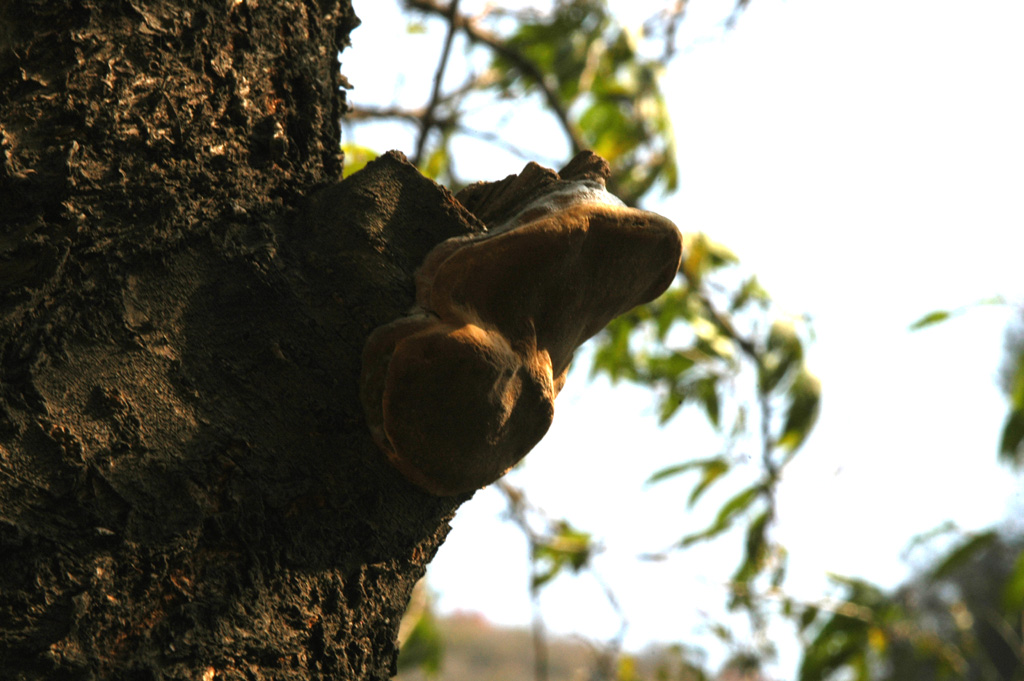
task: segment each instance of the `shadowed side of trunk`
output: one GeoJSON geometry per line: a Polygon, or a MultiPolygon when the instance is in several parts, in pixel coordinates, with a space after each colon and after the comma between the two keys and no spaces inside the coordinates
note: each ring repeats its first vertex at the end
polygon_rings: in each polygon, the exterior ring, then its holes
{"type": "Polygon", "coordinates": [[[337,57],[356,21],[348,2],[192,3],[47,2],[8,3],[0,12],[0,307],[0,670],[20,679],[227,679],[388,678],[393,670],[397,626],[412,586],[443,539],[457,500],[429,498],[396,474],[370,440],[358,398],[360,356],[367,333],[412,304],[412,273],[426,252],[444,238],[479,228],[449,195],[393,155],[339,185],[338,119],[345,108],[337,57]]]}

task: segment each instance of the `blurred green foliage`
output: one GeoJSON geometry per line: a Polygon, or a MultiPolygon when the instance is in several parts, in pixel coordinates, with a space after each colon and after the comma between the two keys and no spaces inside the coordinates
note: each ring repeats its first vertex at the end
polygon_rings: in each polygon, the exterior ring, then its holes
{"type": "MultiPolygon", "coordinates": [[[[729,580],[728,609],[748,614],[752,633],[747,641],[717,622],[709,628],[733,651],[725,667],[753,679],[776,652],[766,629],[772,618],[788,620],[803,647],[799,681],[835,679],[970,679],[980,681],[1024,681],[1024,555],[1020,540],[994,531],[961,536],[952,545],[934,551],[929,567],[898,589],[888,591],[859,579],[834,576],[835,597],[807,604],[786,594],[787,551],[774,535],[777,490],[785,470],[813,434],[824,390],[806,359],[815,334],[808,318],[789,314],[774,301],[755,276],[740,273],[738,255],[703,233],[685,234],[683,262],[676,283],[656,301],[614,320],[595,340],[591,374],[648,387],[654,396],[659,425],[668,423],[687,409],[695,410],[721,440],[718,451],[687,452],[688,457],[652,473],[648,484],[678,484],[687,479],[686,506],[708,503],[713,487],[725,491],[707,526],[681,535],[669,551],[679,551],[716,538],[739,543],[739,560],[729,580]]],[[[487,68],[419,112],[379,112],[419,125],[428,142],[417,164],[426,175],[458,188],[450,144],[460,133],[502,144],[492,133],[465,129],[465,104],[470,97],[513,103],[537,94],[563,133],[570,153],[589,147],[608,160],[612,168],[609,188],[632,206],[654,191],[671,192],[678,184],[674,136],[659,80],[674,49],[674,32],[686,3],[671,3],[638,34],[621,25],[603,0],[554,0],[545,10],[490,7],[481,16],[456,19],[471,45],[485,52],[487,68]],[[654,38],[666,41],[660,57],[650,58],[654,38]]],[[[589,570],[600,549],[592,535],[563,520],[552,521],[530,505],[524,491],[499,482],[508,503],[508,515],[527,535],[532,563],[531,598],[563,574],[589,570]]],[[[1009,407],[998,453],[1005,462],[1024,469],[1024,313],[1020,330],[1008,334],[1003,381],[1009,407]]],[[[591,677],[624,681],[714,678],[703,655],[680,645],[675,663],[651,670],[620,650],[621,639],[610,643],[614,660],[591,677]]],[[[433,674],[438,672],[443,648],[430,608],[420,610],[399,662],[433,674]]],[[[433,0],[405,0],[412,30],[423,32],[429,18],[447,21],[449,5],[433,0]]],[[[959,309],[931,311],[909,326],[914,331],[949,322],[979,305],[1008,304],[997,296],[959,309]]],[[[346,143],[346,175],[372,158],[372,151],[346,143]]]]}
{"type": "Polygon", "coordinates": [[[411,632],[402,643],[398,663],[399,672],[415,668],[421,670],[430,678],[436,677],[441,672],[445,651],[445,641],[433,609],[429,605],[412,613],[413,622],[411,632]]]}
{"type": "Polygon", "coordinates": [[[531,579],[531,589],[539,589],[549,582],[564,570],[578,572],[588,565],[594,548],[590,534],[574,529],[568,522],[563,520],[555,524],[553,531],[539,538],[533,544],[531,560],[539,567],[531,579]]]}
{"type": "MultiPolygon", "coordinates": [[[[1002,387],[1009,403],[1009,407],[1001,433],[999,444],[999,458],[1019,471],[1024,470],[1024,309],[1018,308],[1018,317],[1007,331],[1002,372],[1002,387]]],[[[948,321],[979,307],[995,305],[1006,306],[1011,304],[1002,296],[993,296],[961,307],[954,310],[938,310],[930,312],[911,324],[910,328],[915,331],[948,321]]]]}
{"type": "MultiPolygon", "coordinates": [[[[713,485],[732,487],[707,527],[681,536],[675,548],[682,549],[739,531],[743,539],[740,561],[730,578],[729,608],[747,612],[755,631],[763,631],[767,623],[765,594],[780,589],[786,576],[787,551],[771,534],[776,515],[775,494],[785,469],[813,429],[820,408],[821,385],[805,362],[805,346],[812,334],[807,320],[781,313],[754,277],[737,278],[732,271],[740,260],[733,252],[702,234],[686,235],[680,279],[665,295],[647,306],[632,311],[612,322],[597,338],[592,372],[607,374],[612,381],[627,380],[650,388],[658,401],[659,422],[666,423],[690,404],[722,438],[724,450],[711,456],[697,456],[663,468],[649,477],[649,483],[661,483],[686,474],[695,474],[686,502],[692,509],[713,485]],[[752,461],[760,468],[751,481],[752,461]],[[732,288],[721,282],[738,281],[732,288]]],[[[757,653],[767,659],[774,653],[766,638],[757,653]]]]}
{"type": "MultiPolygon", "coordinates": [[[[456,175],[451,143],[460,135],[474,136],[507,148],[493,133],[471,129],[465,123],[467,103],[485,101],[517,106],[527,97],[539,93],[547,109],[553,112],[572,154],[587,148],[609,161],[612,171],[608,184],[611,191],[632,206],[653,189],[669,192],[677,188],[678,178],[673,130],[659,80],[665,61],[646,57],[639,42],[644,39],[620,24],[604,0],[558,0],[546,13],[529,8],[518,11],[495,9],[460,25],[470,44],[483,51],[470,53],[471,62],[487,66],[459,87],[443,93],[421,110],[358,110],[350,117],[357,122],[391,117],[419,128],[418,134],[428,139],[420,156],[412,159],[426,175],[457,190],[462,183],[456,175]],[[484,53],[484,61],[473,57],[484,53]]],[[[434,0],[406,0],[405,5],[416,19],[407,23],[409,33],[423,33],[425,17],[447,18],[447,5],[434,0]]],[[[365,165],[365,149],[346,143],[346,175],[365,165]]],[[[531,150],[513,150],[529,156],[531,150]]]]}
{"type": "Polygon", "coordinates": [[[1019,469],[1024,468],[1024,347],[1007,354],[1006,363],[1008,379],[1006,389],[1009,402],[1009,411],[1002,430],[1000,441],[1000,456],[1005,460],[1019,469]]]}
{"type": "Polygon", "coordinates": [[[377,157],[378,153],[371,149],[357,144],[347,142],[342,145],[342,150],[344,154],[344,164],[343,177],[347,177],[360,170],[368,163],[377,157]]]}
{"type": "Polygon", "coordinates": [[[499,75],[491,87],[501,99],[519,99],[543,86],[557,99],[575,152],[587,147],[609,161],[613,169],[609,188],[628,204],[634,204],[656,184],[666,191],[675,190],[678,180],[672,127],[658,78],[665,64],[642,56],[634,38],[613,16],[604,0],[575,0],[555,3],[552,13],[526,14],[507,39],[508,50],[496,54],[491,65],[499,75]],[[524,58],[544,76],[538,80],[534,71],[520,68],[524,58]]]}
{"type": "Polygon", "coordinates": [[[946,551],[937,553],[933,566],[891,593],[858,579],[833,578],[841,593],[831,609],[805,608],[801,614],[801,633],[809,633],[798,678],[802,681],[837,678],[886,681],[929,681],[937,679],[969,679],[979,681],[1019,681],[1024,678],[1024,611],[1015,591],[1022,579],[1022,539],[1007,537],[993,530],[962,536],[946,551]]]}

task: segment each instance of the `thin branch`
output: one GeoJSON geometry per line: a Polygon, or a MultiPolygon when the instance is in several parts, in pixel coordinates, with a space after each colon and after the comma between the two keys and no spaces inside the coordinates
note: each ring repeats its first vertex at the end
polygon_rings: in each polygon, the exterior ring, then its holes
{"type": "Polygon", "coordinates": [[[700,285],[696,285],[690,278],[686,277],[687,281],[696,294],[715,326],[738,345],[743,352],[759,367],[761,360],[758,350],[753,341],[739,334],[728,317],[719,312],[714,306],[700,285]]]}
{"type": "Polygon", "coordinates": [[[534,658],[534,681],[548,681],[549,661],[546,630],[540,603],[540,589],[537,583],[537,566],[535,557],[541,538],[530,526],[526,514],[532,509],[521,491],[503,480],[499,480],[495,485],[505,497],[508,504],[507,514],[510,520],[519,527],[527,539],[530,565],[530,597],[532,613],[531,627],[534,658]]]}
{"type": "Polygon", "coordinates": [[[739,16],[747,7],[749,3],[749,0],[737,0],[736,6],[726,22],[726,27],[730,29],[734,28],[739,18],[739,16]]]}
{"type": "Polygon", "coordinates": [[[517,146],[507,142],[499,135],[493,132],[476,130],[460,124],[454,127],[455,131],[493,145],[525,161],[532,161],[545,165],[554,167],[559,165],[562,161],[544,157],[521,149],[517,146]]]}
{"type": "MultiPolygon", "coordinates": [[[[534,81],[540,89],[547,104],[556,117],[570,141],[573,155],[585,149],[585,145],[569,119],[568,112],[556,93],[549,85],[543,72],[523,54],[507,45],[500,36],[478,27],[473,21],[462,15],[454,16],[454,25],[464,30],[471,42],[484,44],[513,64],[523,75],[534,81]]],[[[405,0],[408,7],[425,12],[444,16],[448,8],[441,5],[435,0],[405,0]]]]}
{"type": "MultiPolygon", "coordinates": [[[[356,105],[352,106],[346,116],[347,121],[360,121],[384,118],[394,118],[405,119],[419,123],[427,114],[426,108],[404,108],[396,104],[386,106],[378,106],[356,105]]],[[[495,82],[495,77],[492,73],[486,72],[482,74],[473,74],[459,87],[449,91],[442,96],[438,95],[435,99],[436,106],[444,105],[454,111],[459,109],[460,105],[459,99],[477,90],[485,88],[495,82]]],[[[456,125],[459,117],[454,114],[450,114],[443,118],[439,118],[435,113],[430,115],[435,126],[444,128],[456,125]]]]}
{"type": "Polygon", "coordinates": [[[422,117],[420,133],[416,145],[412,163],[419,166],[429,133],[435,122],[433,117],[440,98],[443,78],[451,52],[453,41],[457,28],[455,19],[457,12],[459,0],[452,0],[444,13],[449,24],[444,46],[434,79],[431,97],[422,117]]]}
{"type": "MultiPolygon", "coordinates": [[[[755,342],[751,339],[743,336],[736,330],[729,317],[718,311],[701,288],[697,287],[695,291],[712,322],[728,337],[735,342],[760,373],[763,369],[763,360],[755,342]]],[[[758,401],[761,414],[762,463],[771,481],[778,478],[778,468],[771,456],[776,445],[771,433],[772,408],[770,393],[758,387],[758,401]]],[[[773,516],[775,511],[774,487],[770,485],[766,489],[773,516]]],[[[694,284],[691,280],[690,285],[694,284]]]]}
{"type": "MultiPolygon", "coordinates": [[[[549,158],[527,151],[506,141],[496,132],[477,130],[461,124],[455,116],[448,116],[441,118],[434,116],[434,127],[448,130],[477,139],[497,147],[525,161],[532,161],[551,166],[557,166],[561,161],[553,158],[549,158]]],[[[346,117],[348,123],[362,123],[376,120],[395,119],[412,123],[417,123],[423,119],[423,109],[405,109],[397,106],[379,107],[355,106],[346,117]]]]}
{"type": "Polygon", "coordinates": [[[364,106],[358,105],[352,107],[350,111],[346,115],[347,122],[364,121],[379,119],[400,119],[415,122],[422,120],[424,113],[424,109],[407,109],[396,106],[382,107],[364,106]]]}
{"type": "Polygon", "coordinates": [[[533,612],[532,619],[532,638],[534,650],[534,675],[535,681],[548,681],[549,659],[546,630],[539,599],[539,592],[531,589],[531,603],[533,612]]]}
{"type": "Polygon", "coordinates": [[[676,0],[674,7],[670,9],[663,10],[658,17],[649,20],[648,25],[651,25],[662,19],[666,23],[663,29],[664,35],[664,47],[661,60],[663,64],[667,64],[673,57],[677,51],[676,42],[679,25],[684,15],[688,0],[676,0]]]}

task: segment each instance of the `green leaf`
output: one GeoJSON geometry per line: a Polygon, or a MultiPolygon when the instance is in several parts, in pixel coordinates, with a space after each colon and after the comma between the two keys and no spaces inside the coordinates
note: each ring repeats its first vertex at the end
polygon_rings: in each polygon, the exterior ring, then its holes
{"type": "Polygon", "coordinates": [[[686,398],[686,394],[677,390],[674,386],[662,400],[659,406],[659,415],[658,417],[659,425],[663,425],[672,418],[672,417],[684,403],[686,398]]]}
{"type": "Polygon", "coordinates": [[[630,380],[636,380],[638,373],[635,357],[630,351],[630,339],[634,326],[626,319],[622,317],[612,321],[598,337],[591,373],[591,377],[602,371],[608,374],[613,384],[623,378],[630,380]]]}
{"type": "Polygon", "coordinates": [[[1009,395],[1011,406],[1019,410],[1024,410],[1024,352],[1015,358],[1016,366],[1012,381],[1009,387],[1009,395]]]}
{"type": "Polygon", "coordinates": [[[740,678],[763,678],[760,673],[763,661],[760,655],[752,651],[743,650],[734,653],[727,659],[722,668],[734,673],[740,675],[740,678]]]}
{"type": "Polygon", "coordinates": [[[444,653],[444,637],[432,612],[428,608],[420,617],[409,636],[401,648],[398,660],[398,669],[402,671],[420,667],[428,677],[436,676],[442,668],[444,653]]]}
{"type": "Polygon", "coordinates": [[[913,331],[928,327],[945,321],[952,317],[952,312],[944,310],[936,310],[925,315],[910,325],[909,329],[913,331]]]}
{"type": "Polygon", "coordinates": [[[758,303],[763,308],[767,306],[771,299],[767,292],[759,283],[756,276],[751,276],[745,280],[736,293],[734,294],[730,303],[730,313],[735,313],[752,301],[758,303]]]}
{"type": "Polygon", "coordinates": [[[733,582],[746,585],[758,575],[764,567],[769,553],[769,546],[767,540],[767,528],[772,516],[771,510],[765,510],[752,521],[747,531],[743,561],[733,576],[733,582]]]}
{"type": "Polygon", "coordinates": [[[1011,613],[1015,613],[1024,612],[1024,551],[1021,551],[1017,558],[1013,569],[1008,577],[1003,589],[1003,605],[1006,612],[1011,613]]]}
{"type": "Polygon", "coordinates": [[[579,120],[579,125],[593,151],[605,159],[616,159],[636,145],[637,140],[630,127],[629,122],[618,102],[599,100],[584,111],[579,120]]]}
{"type": "Polygon", "coordinates": [[[706,238],[703,233],[692,233],[683,235],[684,253],[681,265],[681,270],[694,287],[699,286],[703,274],[706,268],[705,262],[707,254],[706,238]]]}
{"type": "MultiPolygon", "coordinates": [[[[735,357],[735,347],[732,340],[726,336],[719,334],[716,329],[713,334],[708,334],[698,338],[694,346],[694,350],[710,358],[719,358],[731,364],[735,357]]],[[[708,327],[701,325],[700,330],[702,334],[708,327]]]]}
{"type": "MultiPolygon", "coordinates": [[[[827,621],[814,639],[805,649],[798,676],[801,681],[819,681],[830,678],[833,673],[845,667],[855,672],[863,667],[868,653],[868,623],[839,614],[835,614],[827,621]]],[[[867,678],[860,674],[854,674],[856,679],[867,678]]]]}
{"type": "Polygon", "coordinates": [[[657,471],[648,478],[645,484],[652,484],[697,468],[703,468],[727,464],[725,459],[721,457],[713,457],[704,459],[688,461],[663,468],[657,471]]]}
{"type": "Polygon", "coordinates": [[[685,536],[679,542],[679,547],[684,548],[701,541],[705,541],[721,534],[730,528],[736,517],[745,511],[764,491],[763,485],[759,483],[747,488],[735,495],[721,507],[715,519],[709,527],[702,531],[685,536]]]}
{"type": "Polygon", "coordinates": [[[637,661],[632,655],[622,654],[619,658],[615,677],[616,681],[642,681],[642,677],[637,673],[637,661]]]}
{"type": "Polygon", "coordinates": [[[786,578],[788,567],[788,551],[780,545],[776,545],[772,547],[774,549],[775,565],[772,571],[770,579],[770,585],[777,590],[781,588],[786,578]]]}
{"type": "Polygon", "coordinates": [[[375,151],[366,147],[350,143],[346,143],[341,146],[344,156],[343,177],[347,177],[360,170],[368,163],[376,158],[378,155],[375,151]]]}
{"type": "Polygon", "coordinates": [[[946,520],[937,526],[923,532],[913,535],[907,544],[903,552],[904,559],[913,551],[920,548],[925,547],[930,543],[943,536],[953,534],[960,534],[960,531],[956,523],[951,520],[946,520]]]}
{"type": "Polygon", "coordinates": [[[406,30],[409,35],[422,35],[427,33],[427,29],[425,23],[421,21],[415,21],[411,20],[407,22],[406,30]]]}
{"type": "Polygon", "coordinates": [[[716,269],[721,267],[739,263],[739,258],[733,251],[721,243],[705,238],[710,269],[716,269]]]}
{"type": "Polygon", "coordinates": [[[720,510],[717,522],[724,520],[731,520],[737,515],[745,511],[758,496],[764,492],[764,488],[762,484],[758,483],[740,492],[730,499],[720,510]]]}
{"type": "Polygon", "coordinates": [[[765,510],[752,521],[748,530],[745,546],[747,555],[752,558],[755,563],[761,563],[767,558],[768,550],[768,546],[766,534],[768,525],[773,516],[771,510],[765,510]]]}
{"type": "Polygon", "coordinates": [[[778,446],[789,451],[791,457],[795,453],[807,438],[817,419],[820,410],[821,392],[821,385],[819,380],[804,368],[794,381],[788,392],[790,402],[786,415],[782,434],[778,441],[778,446]]]}
{"type": "Polygon", "coordinates": [[[695,383],[696,395],[703,405],[708,419],[717,430],[720,426],[720,402],[718,392],[718,381],[717,377],[712,376],[700,380],[695,383]]]}
{"type": "Polygon", "coordinates": [[[531,589],[537,590],[553,579],[565,569],[577,572],[587,566],[593,553],[593,545],[590,534],[575,529],[567,522],[561,521],[555,525],[553,533],[534,544],[532,559],[534,563],[541,564],[544,568],[534,573],[531,582],[531,589]]]}
{"type": "Polygon", "coordinates": [[[654,302],[650,307],[656,311],[655,316],[658,341],[663,343],[669,331],[677,321],[684,320],[690,316],[691,300],[691,292],[689,287],[672,287],[654,302]]]}
{"type": "Polygon", "coordinates": [[[874,609],[887,602],[887,597],[880,587],[866,580],[858,578],[829,574],[829,579],[836,584],[844,586],[848,592],[847,599],[850,603],[861,605],[874,609]]]}
{"type": "Polygon", "coordinates": [[[670,355],[651,357],[647,363],[647,371],[650,379],[677,379],[694,366],[696,362],[692,353],[686,353],[674,350],[670,355]]]}
{"type": "Polygon", "coordinates": [[[1017,467],[1024,466],[1024,408],[1010,412],[1005,423],[1001,434],[999,450],[1000,458],[1017,467]]]}
{"type": "Polygon", "coordinates": [[[687,500],[687,506],[692,509],[701,496],[711,487],[711,485],[723,476],[730,470],[730,466],[725,459],[720,458],[709,461],[703,468],[702,476],[692,490],[687,500]]]}
{"type": "Polygon", "coordinates": [[[786,376],[803,361],[803,346],[794,326],[791,322],[779,320],[772,324],[766,343],[766,350],[758,365],[759,372],[758,376],[760,390],[765,393],[771,392],[782,380],[786,376]]]}
{"type": "Polygon", "coordinates": [[[976,535],[964,542],[944,558],[931,572],[931,579],[940,580],[949,577],[952,573],[965,564],[980,551],[993,543],[999,537],[995,531],[987,531],[976,535]]]}
{"type": "Polygon", "coordinates": [[[432,151],[421,165],[420,170],[426,177],[436,180],[449,168],[449,158],[446,145],[441,144],[432,151]]]}
{"type": "Polygon", "coordinates": [[[1024,352],[1013,358],[1015,365],[1012,378],[1008,387],[1008,392],[1011,408],[1003,427],[1000,440],[999,453],[1001,459],[1016,467],[1024,467],[1024,352]]]}
{"type": "Polygon", "coordinates": [[[681,268],[686,277],[695,285],[699,284],[704,274],[710,271],[739,262],[738,257],[729,249],[725,246],[712,240],[702,233],[684,234],[684,255],[681,268]]]}
{"type": "Polygon", "coordinates": [[[798,631],[802,633],[818,616],[819,612],[818,608],[814,606],[807,606],[801,613],[798,623],[798,631]]]}
{"type": "Polygon", "coordinates": [[[709,628],[712,634],[713,634],[721,641],[728,644],[733,642],[734,638],[730,629],[726,626],[720,623],[712,623],[709,628]]]}
{"type": "Polygon", "coordinates": [[[937,310],[925,315],[909,326],[910,330],[916,330],[940,323],[959,315],[963,314],[976,307],[996,305],[1005,305],[1007,302],[1004,296],[992,296],[992,297],[981,299],[960,307],[953,310],[937,310]]]}
{"type": "Polygon", "coordinates": [[[531,579],[531,590],[536,591],[540,589],[554,578],[559,572],[559,567],[556,565],[552,565],[545,571],[534,574],[531,579]]]}

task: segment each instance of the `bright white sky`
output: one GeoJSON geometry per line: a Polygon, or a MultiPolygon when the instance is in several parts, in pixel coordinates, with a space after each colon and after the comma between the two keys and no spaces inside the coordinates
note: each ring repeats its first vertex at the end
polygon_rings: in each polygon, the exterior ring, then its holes
{"type": "MultiPolygon", "coordinates": [[[[1024,40],[1024,3],[1019,0],[754,0],[731,32],[721,26],[732,1],[692,0],[679,55],[664,80],[678,140],[682,187],[676,195],[645,205],[672,218],[685,231],[703,231],[733,249],[785,310],[813,315],[817,337],[809,359],[824,385],[824,406],[817,430],[785,475],[777,535],[791,552],[789,591],[811,600],[821,595],[828,571],[895,585],[913,567],[899,558],[908,538],[951,518],[964,528],[979,528],[1024,511],[1023,486],[994,462],[1005,404],[994,382],[1008,309],[986,307],[935,328],[910,334],[907,325],[933,308],[951,308],[996,294],[1024,300],[1024,40]]],[[[698,642],[699,611],[718,615],[726,598],[721,585],[737,563],[739,536],[655,564],[636,561],[636,554],[659,549],[705,524],[729,490],[709,495],[693,515],[684,511],[691,480],[682,478],[645,489],[643,482],[655,469],[687,458],[714,455],[716,442],[694,414],[657,429],[650,393],[637,388],[588,381],[585,356],[557,402],[555,425],[514,478],[544,510],[600,537],[606,547],[595,567],[616,595],[629,622],[629,647],[655,640],[698,642]]],[[[462,507],[427,577],[442,610],[476,610],[498,623],[527,624],[530,618],[525,542],[514,528],[498,519],[504,503],[494,490],[483,490],[462,507]]],[[[441,42],[437,35],[407,36],[398,11],[389,1],[355,0],[363,24],[342,60],[355,103],[425,103],[441,42]]],[[[558,579],[543,595],[544,612],[551,629],[607,639],[619,624],[595,579],[587,577],[558,579]]],[[[498,132],[557,158],[558,133],[529,104],[498,132]]],[[[523,161],[469,144],[457,159],[466,179],[496,179],[521,169],[523,161]]],[[[392,126],[357,128],[355,142],[380,150],[395,147],[411,152],[412,136],[392,126]]],[[[668,0],[613,0],[612,5],[637,24],[668,0]]],[[[783,656],[781,674],[794,663],[791,651],[783,656]]]]}

